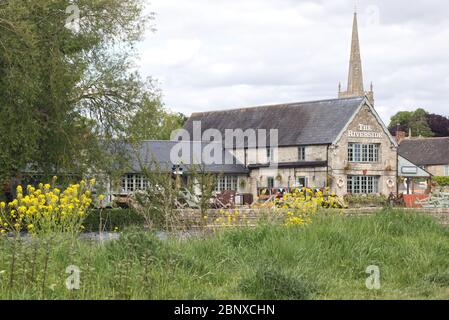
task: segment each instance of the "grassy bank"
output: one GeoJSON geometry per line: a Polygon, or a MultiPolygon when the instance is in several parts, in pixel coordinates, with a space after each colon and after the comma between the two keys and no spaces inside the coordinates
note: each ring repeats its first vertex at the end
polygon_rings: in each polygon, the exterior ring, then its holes
{"type": "Polygon", "coordinates": [[[319,217],[311,226],[286,228],[282,226],[262,225],[254,229],[242,229],[228,230],[199,239],[161,241],[149,233],[125,231],[120,240],[101,245],[79,240],[71,242],[58,240],[47,246],[41,242],[35,245],[29,242],[20,244],[2,241],[0,251],[0,298],[32,299],[36,298],[55,299],[285,299],[363,299],[408,298],[431,299],[449,298],[449,231],[441,226],[433,218],[407,213],[385,211],[376,215],[364,217],[319,217]],[[66,269],[70,264],[81,268],[81,286],[79,291],[68,291],[65,286],[66,269]],[[368,290],[365,285],[366,268],[371,265],[379,266],[381,274],[381,289],[377,291],[368,290]],[[16,252],[13,280],[11,284],[11,270],[12,252],[16,252]]]}

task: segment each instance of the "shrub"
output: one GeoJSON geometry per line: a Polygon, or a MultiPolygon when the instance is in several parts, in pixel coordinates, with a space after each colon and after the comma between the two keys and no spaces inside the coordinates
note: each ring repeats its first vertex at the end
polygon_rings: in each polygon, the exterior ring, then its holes
{"type": "Polygon", "coordinates": [[[435,176],[431,179],[435,182],[440,186],[444,187],[445,186],[449,186],[449,176],[435,176]]]}
{"type": "Polygon", "coordinates": [[[117,209],[93,209],[89,211],[85,220],[84,225],[86,231],[93,232],[101,230],[104,231],[113,231],[122,230],[128,227],[134,226],[143,227],[145,223],[145,219],[133,209],[124,209],[121,208],[117,209]]]}
{"type": "Polygon", "coordinates": [[[355,194],[349,194],[344,197],[344,198],[349,207],[361,207],[365,206],[372,207],[370,206],[377,207],[383,207],[387,206],[388,202],[388,198],[383,195],[371,195],[363,194],[359,195],[355,194]]]}
{"type": "MultiPolygon", "coordinates": [[[[59,232],[76,234],[82,230],[83,225],[87,210],[92,205],[92,189],[95,184],[95,180],[93,179],[87,182],[83,180],[78,184],[71,185],[62,191],[54,186],[57,178],[54,177],[51,184],[41,184],[36,188],[30,185],[24,191],[21,185],[17,186],[16,191],[17,195],[15,199],[7,204],[4,202],[0,202],[0,233],[5,233],[9,232],[18,233],[23,230],[27,230],[30,233],[38,235],[59,232]]],[[[101,195],[100,200],[104,198],[101,195]]]]}
{"type": "Polygon", "coordinates": [[[302,190],[295,190],[294,192],[285,194],[282,198],[276,200],[278,206],[287,211],[285,222],[285,226],[307,225],[312,223],[312,219],[318,211],[325,209],[336,209],[342,207],[338,198],[333,194],[329,194],[328,190],[315,192],[310,189],[306,188],[302,190]]]}

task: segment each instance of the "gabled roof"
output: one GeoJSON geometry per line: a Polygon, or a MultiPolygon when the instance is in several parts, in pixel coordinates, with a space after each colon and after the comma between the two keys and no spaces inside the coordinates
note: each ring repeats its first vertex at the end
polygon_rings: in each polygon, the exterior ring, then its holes
{"type": "Polygon", "coordinates": [[[216,129],[220,131],[224,137],[224,133],[226,129],[240,129],[244,130],[251,129],[266,129],[268,133],[270,129],[278,129],[279,141],[279,146],[310,145],[315,145],[332,144],[336,139],[358,109],[364,100],[364,97],[347,98],[295,103],[226,110],[209,112],[194,113],[187,122],[184,128],[192,135],[193,121],[201,121],[202,132],[208,129],[216,129]]]}
{"type": "MultiPolygon", "coordinates": [[[[190,144],[190,163],[181,165],[184,172],[188,172],[194,159],[200,159],[195,152],[196,148],[193,148],[193,142],[189,141],[185,142],[171,141],[143,141],[136,146],[133,146],[128,144],[121,147],[121,148],[128,156],[130,171],[138,173],[142,171],[142,167],[149,168],[156,163],[161,170],[171,170],[174,164],[171,160],[170,154],[173,147],[180,143],[190,144]]],[[[239,174],[246,174],[248,171],[245,166],[236,159],[227,151],[221,148],[223,163],[226,156],[227,155],[234,160],[234,164],[204,164],[196,166],[196,170],[200,170],[208,173],[239,174]]],[[[203,142],[196,142],[201,144],[201,151],[202,153],[207,143],[203,142]]]]}
{"type": "Polygon", "coordinates": [[[449,165],[449,137],[444,137],[442,138],[416,138],[406,139],[401,142],[399,146],[399,154],[415,164],[419,166],[432,165],[449,165]]]}
{"type": "Polygon", "coordinates": [[[423,178],[428,178],[432,176],[432,174],[425,170],[419,167],[418,166],[407,159],[400,155],[398,155],[398,176],[402,177],[423,178]]]}

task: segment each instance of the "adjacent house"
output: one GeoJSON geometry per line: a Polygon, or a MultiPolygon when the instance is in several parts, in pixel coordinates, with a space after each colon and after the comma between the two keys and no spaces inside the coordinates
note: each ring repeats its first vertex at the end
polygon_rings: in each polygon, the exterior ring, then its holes
{"type": "Polygon", "coordinates": [[[108,202],[111,202],[119,197],[126,196],[138,190],[143,190],[147,189],[148,185],[145,174],[145,170],[156,170],[159,172],[168,172],[179,176],[182,182],[186,183],[189,176],[194,171],[197,173],[212,174],[217,176],[217,185],[215,191],[220,192],[224,190],[233,190],[240,191],[239,186],[245,184],[249,170],[227,151],[217,144],[216,150],[219,149],[222,154],[222,158],[232,158],[233,165],[211,164],[206,164],[202,163],[195,165],[195,159],[200,158],[205,149],[211,143],[200,142],[156,141],[143,141],[136,145],[131,145],[127,144],[118,146],[120,152],[127,155],[127,172],[121,177],[119,185],[110,179],[106,179],[108,202]],[[172,162],[172,154],[176,147],[180,149],[188,150],[187,161],[183,163],[172,162]]]}
{"type": "Polygon", "coordinates": [[[426,138],[420,137],[418,138],[407,138],[402,140],[399,145],[399,154],[411,161],[415,164],[426,170],[435,176],[449,176],[449,137],[435,138],[426,138]]]}

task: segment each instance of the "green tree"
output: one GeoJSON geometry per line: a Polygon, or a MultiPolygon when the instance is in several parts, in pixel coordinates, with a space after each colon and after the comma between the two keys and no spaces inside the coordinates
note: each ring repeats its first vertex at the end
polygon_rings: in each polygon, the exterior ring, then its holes
{"type": "Polygon", "coordinates": [[[65,172],[83,173],[92,168],[106,165],[104,154],[108,145],[107,141],[125,136],[128,123],[146,102],[151,86],[134,71],[135,44],[139,41],[152,16],[143,14],[144,0],[0,0],[0,113],[0,151],[0,179],[8,178],[25,169],[42,171],[51,174],[65,172]],[[80,9],[79,30],[71,30],[65,26],[73,12],[66,10],[72,3],[80,9]]]}
{"type": "Polygon", "coordinates": [[[427,119],[427,113],[424,109],[420,108],[415,111],[402,111],[395,114],[391,119],[389,126],[389,129],[394,135],[398,129],[408,133],[410,129],[412,134],[414,136],[432,137],[434,134],[428,124],[427,119]]]}
{"type": "Polygon", "coordinates": [[[160,95],[156,93],[146,95],[139,111],[131,119],[127,128],[128,139],[132,142],[136,142],[144,140],[169,140],[173,131],[182,127],[187,119],[186,116],[181,113],[173,113],[167,110],[163,104],[160,95]]]}

